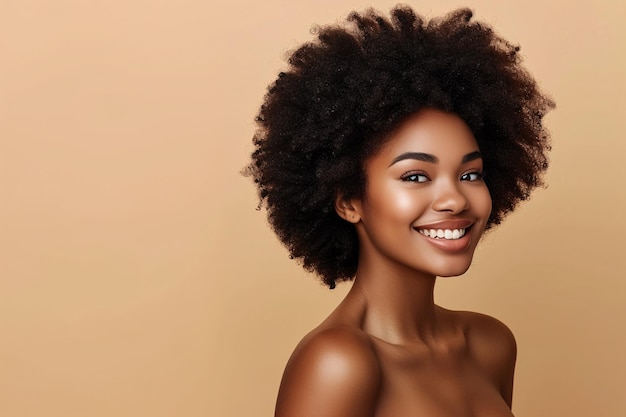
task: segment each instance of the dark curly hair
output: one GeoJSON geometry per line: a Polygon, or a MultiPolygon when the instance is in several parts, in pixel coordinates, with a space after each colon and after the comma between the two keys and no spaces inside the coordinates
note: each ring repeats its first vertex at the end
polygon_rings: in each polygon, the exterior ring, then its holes
{"type": "Polygon", "coordinates": [[[258,124],[252,161],[244,171],[257,185],[261,202],[267,209],[270,224],[290,252],[290,257],[301,260],[305,269],[316,272],[331,289],[336,281],[353,279],[358,261],[358,240],[354,226],[340,218],[334,209],[335,198],[340,192],[346,199],[364,197],[365,187],[364,161],[379,149],[388,135],[408,116],[426,107],[457,114],[471,129],[483,154],[485,171],[489,173],[485,180],[494,203],[487,227],[496,225],[523,200],[528,199],[532,189],[543,184],[542,176],[548,165],[546,154],[550,147],[548,133],[542,123],[543,117],[555,104],[540,92],[535,81],[520,63],[519,48],[499,36],[485,23],[472,21],[472,11],[459,9],[441,18],[426,21],[407,6],[396,6],[388,18],[374,10],[350,13],[346,24],[317,27],[315,40],[301,46],[290,55],[288,67],[269,88],[256,120],[258,124]]]}

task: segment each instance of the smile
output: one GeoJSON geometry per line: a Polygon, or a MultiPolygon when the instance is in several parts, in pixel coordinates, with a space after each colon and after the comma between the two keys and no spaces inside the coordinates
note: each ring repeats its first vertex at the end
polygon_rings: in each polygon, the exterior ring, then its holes
{"type": "Polygon", "coordinates": [[[452,240],[456,240],[462,238],[466,232],[465,227],[460,229],[419,229],[418,232],[423,235],[429,237],[439,239],[452,240]]]}

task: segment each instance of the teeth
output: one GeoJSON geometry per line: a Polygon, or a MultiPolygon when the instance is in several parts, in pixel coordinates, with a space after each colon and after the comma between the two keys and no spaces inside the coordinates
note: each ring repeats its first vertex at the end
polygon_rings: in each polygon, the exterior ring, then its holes
{"type": "Polygon", "coordinates": [[[419,229],[419,232],[424,235],[429,237],[441,239],[454,240],[461,238],[465,235],[466,229],[419,229]]]}

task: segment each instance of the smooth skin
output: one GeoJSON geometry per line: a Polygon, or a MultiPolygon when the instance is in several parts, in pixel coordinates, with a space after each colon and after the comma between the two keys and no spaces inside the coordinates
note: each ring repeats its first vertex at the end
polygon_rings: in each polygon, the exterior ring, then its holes
{"type": "Polygon", "coordinates": [[[279,392],[275,417],[510,417],[516,349],[515,339],[509,329],[496,319],[480,314],[447,310],[436,305],[433,294],[436,278],[461,275],[469,269],[475,248],[485,228],[491,209],[490,195],[482,178],[483,162],[475,139],[466,124],[456,115],[426,108],[413,115],[391,134],[383,148],[365,163],[367,183],[365,197],[359,200],[347,200],[337,196],[336,211],[343,219],[354,224],[359,238],[360,254],[356,276],[350,292],[331,315],[301,341],[287,364],[279,392]],[[464,229],[465,235],[442,239],[427,231],[440,229],[464,229]]]}

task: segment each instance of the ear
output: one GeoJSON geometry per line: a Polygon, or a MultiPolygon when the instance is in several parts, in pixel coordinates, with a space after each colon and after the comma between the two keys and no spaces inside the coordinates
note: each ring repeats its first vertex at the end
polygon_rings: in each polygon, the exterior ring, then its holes
{"type": "Polygon", "coordinates": [[[361,214],[360,205],[357,200],[349,200],[345,199],[341,193],[338,193],[336,197],[334,206],[337,213],[340,217],[349,222],[354,224],[358,223],[361,219],[361,214]]]}

